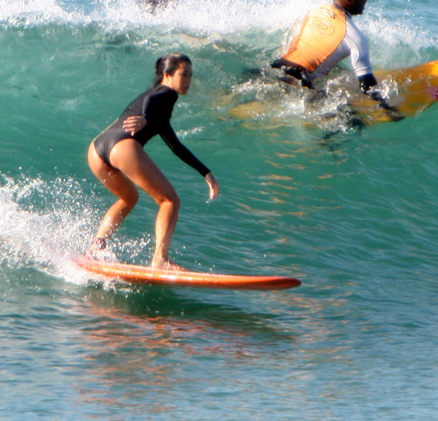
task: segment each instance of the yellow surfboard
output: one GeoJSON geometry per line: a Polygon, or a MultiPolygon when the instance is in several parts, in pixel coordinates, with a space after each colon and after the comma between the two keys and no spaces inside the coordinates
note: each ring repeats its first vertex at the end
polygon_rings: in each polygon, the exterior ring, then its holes
{"type": "MultiPolygon", "coordinates": [[[[389,103],[397,108],[403,117],[412,117],[423,111],[435,103],[438,99],[438,60],[407,68],[387,71],[381,70],[376,71],[375,75],[379,85],[393,87],[394,92],[390,92],[389,103]]],[[[364,95],[357,97],[352,102],[352,106],[359,114],[363,115],[370,124],[377,122],[392,121],[384,109],[375,106],[375,101],[364,95]]]]}
{"type": "MultiPolygon", "coordinates": [[[[412,117],[418,114],[438,101],[438,60],[407,68],[392,70],[376,70],[375,75],[379,85],[389,90],[388,100],[389,104],[397,108],[403,117],[412,117]]],[[[350,96],[349,103],[351,107],[365,123],[370,125],[382,122],[393,121],[387,111],[377,106],[377,103],[358,89],[353,92],[349,92],[350,96]]],[[[228,112],[232,117],[240,119],[250,119],[264,114],[272,106],[259,101],[253,101],[231,108],[228,112]]]]}

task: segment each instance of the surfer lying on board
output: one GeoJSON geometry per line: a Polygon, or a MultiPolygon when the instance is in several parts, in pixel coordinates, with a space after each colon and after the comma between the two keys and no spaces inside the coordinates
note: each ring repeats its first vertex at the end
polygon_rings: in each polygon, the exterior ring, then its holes
{"type": "Polygon", "coordinates": [[[170,54],[157,60],[155,67],[156,77],[155,85],[132,101],[119,118],[94,139],[89,148],[88,157],[89,165],[95,176],[119,199],[107,210],[87,255],[98,258],[100,250],[104,250],[110,237],[137,203],[139,195],[136,185],[152,197],[159,207],[155,226],[156,244],[151,267],[176,270],[182,268],[169,260],[168,253],[172,235],[177,222],[180,203],[179,197],[173,187],[161,171],[143,149],[146,143],[155,135],[160,135],[175,155],[199,172],[208,184],[210,200],[216,198],[219,192],[219,187],[211,171],[202,163],[180,142],[171,126],[170,121],[174,105],[178,98],[178,94],[185,95],[188,91],[192,76],[191,60],[183,54],[170,54]]]}
{"type": "Polygon", "coordinates": [[[369,46],[366,38],[360,31],[352,19],[352,15],[361,15],[368,0],[333,0],[333,2],[322,5],[311,10],[307,15],[302,25],[300,34],[293,39],[289,46],[288,50],[281,58],[274,61],[271,66],[275,68],[282,68],[286,74],[300,81],[301,85],[313,89],[312,81],[320,77],[326,76],[332,68],[336,66],[338,62],[349,56],[355,73],[359,80],[361,90],[379,103],[380,106],[392,114],[391,118],[397,120],[401,118],[395,108],[389,106],[377,89],[377,82],[373,74],[369,56],[369,46]]]}

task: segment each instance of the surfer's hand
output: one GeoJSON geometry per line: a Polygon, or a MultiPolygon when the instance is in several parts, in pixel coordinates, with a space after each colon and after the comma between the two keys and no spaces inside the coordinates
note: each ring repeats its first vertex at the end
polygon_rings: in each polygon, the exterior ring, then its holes
{"type": "Polygon", "coordinates": [[[404,119],[405,118],[396,107],[392,106],[391,106],[384,100],[382,100],[379,104],[379,106],[385,110],[385,112],[389,118],[393,121],[400,121],[404,119]]]}
{"type": "Polygon", "coordinates": [[[379,107],[383,108],[388,117],[393,121],[399,121],[404,119],[405,118],[396,107],[389,105],[389,104],[385,98],[381,96],[380,92],[376,91],[375,91],[370,94],[371,98],[379,102],[379,107]]]}
{"type": "Polygon", "coordinates": [[[141,115],[137,115],[139,116],[131,116],[124,120],[123,127],[125,131],[129,133],[133,136],[145,127],[147,123],[147,121],[145,117],[141,115]]]}
{"type": "Polygon", "coordinates": [[[216,180],[211,172],[209,172],[205,177],[205,179],[209,187],[209,194],[210,200],[211,200],[215,199],[218,195],[219,193],[219,188],[218,184],[216,180]]]}
{"type": "Polygon", "coordinates": [[[400,112],[397,108],[393,107],[389,108],[387,108],[385,109],[386,113],[391,120],[396,122],[399,121],[403,120],[405,118],[400,112]]]}

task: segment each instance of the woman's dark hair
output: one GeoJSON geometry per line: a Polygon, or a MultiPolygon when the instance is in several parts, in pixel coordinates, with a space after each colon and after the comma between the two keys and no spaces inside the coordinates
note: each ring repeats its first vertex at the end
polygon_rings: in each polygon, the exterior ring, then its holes
{"type": "Polygon", "coordinates": [[[160,58],[156,61],[155,68],[155,73],[156,75],[155,86],[161,83],[165,72],[166,73],[173,76],[175,72],[179,67],[182,62],[185,62],[192,65],[191,61],[187,55],[179,53],[172,53],[160,58]]]}

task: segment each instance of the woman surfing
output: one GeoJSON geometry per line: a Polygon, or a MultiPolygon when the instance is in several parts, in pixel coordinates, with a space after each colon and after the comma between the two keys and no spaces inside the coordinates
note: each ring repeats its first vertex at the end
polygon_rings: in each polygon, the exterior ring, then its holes
{"type": "Polygon", "coordinates": [[[170,124],[173,108],[179,94],[184,95],[188,92],[192,77],[192,68],[190,59],[185,54],[170,54],[157,60],[155,67],[156,79],[154,86],[133,100],[118,119],[93,140],[89,148],[88,162],[92,171],[105,187],[117,197],[116,201],[107,211],[86,255],[99,259],[99,250],[105,250],[107,241],[137,203],[139,196],[137,187],[149,194],[157,204],[159,208],[156,219],[155,227],[156,245],[150,267],[174,270],[184,269],[170,260],[168,255],[171,238],[177,222],[180,204],[180,200],[174,188],[142,147],[153,137],[159,134],[175,155],[199,172],[205,179],[209,187],[209,199],[217,198],[219,187],[211,171],[188,150],[179,140],[170,124]]]}

